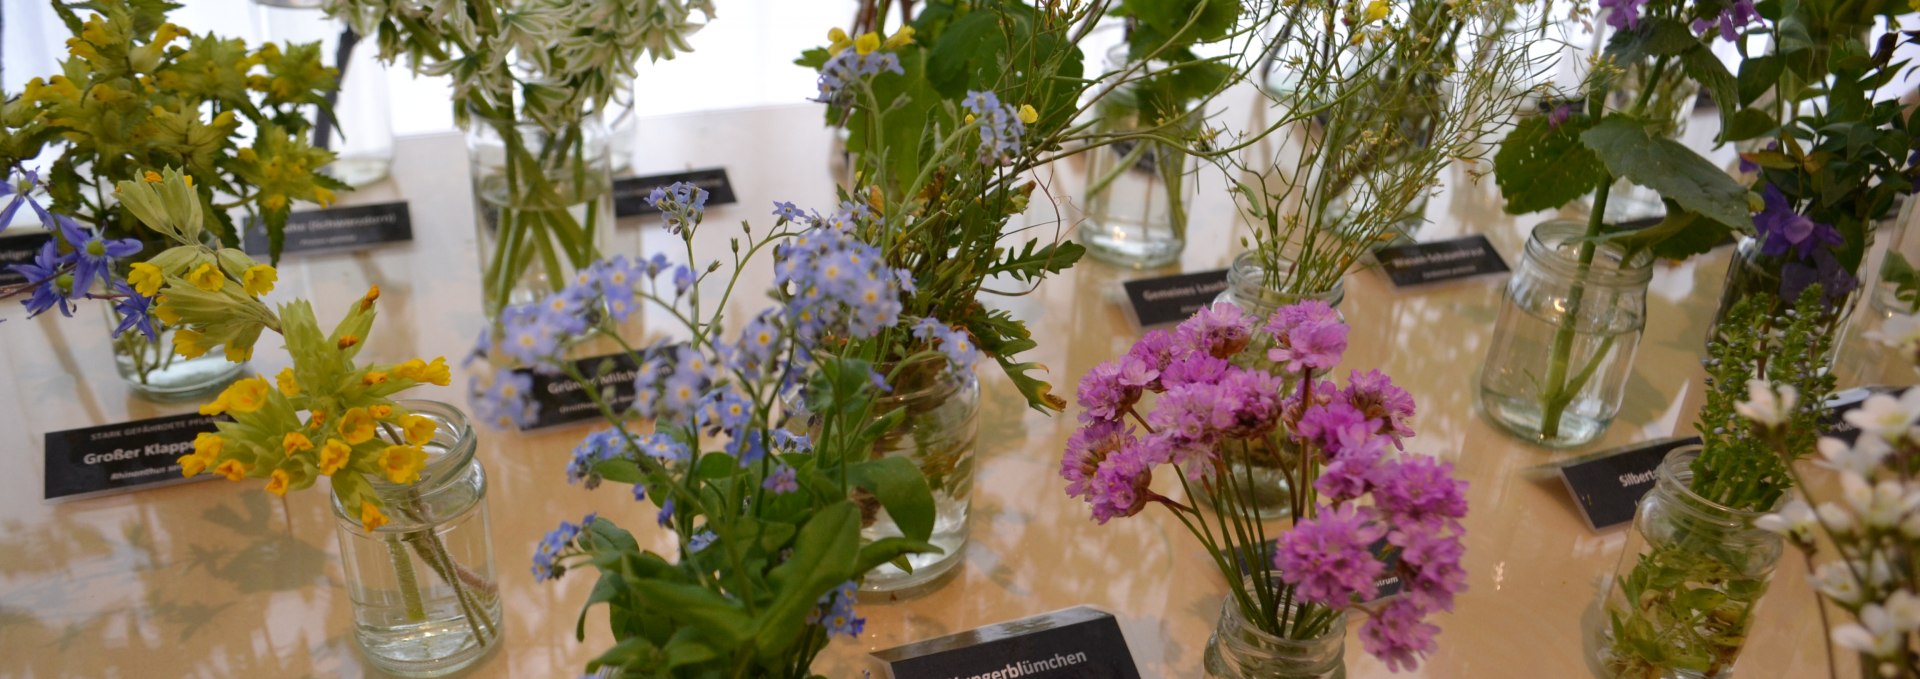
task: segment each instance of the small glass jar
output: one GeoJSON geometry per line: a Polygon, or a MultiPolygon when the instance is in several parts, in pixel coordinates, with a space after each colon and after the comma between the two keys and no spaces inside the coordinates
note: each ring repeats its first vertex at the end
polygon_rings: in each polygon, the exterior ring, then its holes
{"type": "MultiPolygon", "coordinates": [[[[1748,298],[1761,297],[1769,300],[1768,315],[1776,315],[1785,308],[1793,306],[1798,300],[1782,298],[1784,260],[1779,257],[1768,257],[1761,253],[1761,240],[1751,237],[1742,237],[1736,247],[1730,262],[1719,306],[1714,317],[1712,329],[1705,339],[1710,343],[1719,333],[1718,327],[1736,304],[1748,298]]],[[[1832,314],[1826,326],[1831,333],[1839,333],[1845,328],[1861,289],[1856,277],[1855,285],[1842,296],[1827,295],[1828,304],[1827,311],[1832,314]]],[[[1821,364],[1831,367],[1843,342],[1835,340],[1821,364]]]]}
{"type": "MultiPolygon", "coordinates": [[[[1085,200],[1085,219],[1079,228],[1079,238],[1090,256],[1109,263],[1140,269],[1159,267],[1178,261],[1186,242],[1189,209],[1196,195],[1197,160],[1175,145],[1149,140],[1128,140],[1090,149],[1085,200]]],[[[1094,105],[1094,133],[1104,137],[1140,133],[1159,124],[1142,116],[1143,101],[1137,87],[1121,85],[1094,105]]],[[[1138,73],[1144,66],[1127,59],[1128,47],[1121,44],[1108,53],[1107,68],[1112,77],[1138,73]]],[[[1176,134],[1186,138],[1198,132],[1203,117],[1199,111],[1190,111],[1176,134]]]]}
{"type": "Polygon", "coordinates": [[[1344,642],[1347,630],[1345,613],[1336,613],[1325,624],[1323,634],[1307,640],[1287,639],[1267,633],[1246,619],[1238,602],[1230,595],[1223,605],[1216,629],[1208,641],[1203,657],[1205,676],[1209,679],[1343,679],[1347,676],[1344,661],[1344,642]]]}
{"type": "Polygon", "coordinates": [[[1691,445],[1671,452],[1658,469],[1655,487],[1640,500],[1624,552],[1612,578],[1601,586],[1600,597],[1605,615],[1595,630],[1597,659],[1606,676],[1628,678],[1711,679],[1729,677],[1749,631],[1755,608],[1784,549],[1783,537],[1754,527],[1754,521],[1765,513],[1728,508],[1691,492],[1692,465],[1702,449],[1691,445]]]}
{"type": "MultiPolygon", "coordinates": [[[[906,411],[905,420],[876,443],[871,458],[905,457],[914,461],[924,474],[933,495],[936,513],[929,542],[942,552],[907,555],[911,573],[888,563],[868,572],[860,589],[870,592],[896,592],[932,583],[961,562],[968,539],[971,494],[980,393],[976,376],[970,371],[955,371],[943,357],[909,366],[895,375],[892,392],[875,399],[874,418],[882,417],[900,409],[906,411]]],[[[875,499],[863,491],[856,491],[855,500],[862,509],[863,527],[861,536],[864,543],[904,534],[875,499]]]]}
{"type": "Polygon", "coordinates": [[[343,507],[336,495],[333,503],[345,579],[353,611],[355,639],[371,663],[389,674],[406,677],[440,677],[473,665],[500,645],[502,609],[495,573],[486,500],[487,477],[475,454],[476,439],[465,415],[451,405],[430,401],[410,400],[398,402],[401,408],[436,422],[434,438],[423,447],[429,457],[417,483],[397,486],[370,474],[367,480],[386,507],[389,523],[370,532],[363,529],[359,508],[343,507]]]}
{"type": "Polygon", "coordinates": [[[487,316],[495,319],[506,306],[531,302],[564,286],[576,272],[613,250],[614,225],[609,133],[596,115],[553,132],[535,124],[509,125],[475,115],[467,136],[482,273],[482,288],[487,316]],[[501,129],[509,130],[512,138],[502,137],[501,129]]]}
{"type": "Polygon", "coordinates": [[[1618,414],[1645,322],[1647,288],[1652,276],[1652,255],[1644,251],[1630,253],[1617,244],[1586,241],[1584,222],[1548,221],[1533,229],[1519,267],[1509,280],[1497,325],[1480,375],[1479,398],[1482,411],[1500,428],[1538,445],[1557,448],[1582,445],[1596,439],[1618,414]],[[1582,264],[1582,251],[1592,252],[1589,264],[1582,264]]]}
{"type": "Polygon", "coordinates": [[[1215,304],[1225,303],[1237,306],[1248,315],[1263,322],[1281,307],[1308,300],[1321,300],[1337,310],[1344,298],[1344,283],[1340,280],[1333,281],[1332,285],[1322,290],[1306,293],[1290,292],[1270,281],[1286,281],[1296,265],[1292,260],[1282,259],[1270,268],[1259,251],[1251,249],[1236,256],[1228,268],[1226,288],[1215,297],[1215,304]],[[1268,273],[1271,268],[1274,274],[1270,277],[1268,273]]]}
{"type": "Polygon", "coordinates": [[[325,0],[253,0],[256,20],[264,40],[284,44],[320,43],[321,62],[340,70],[339,88],[328,96],[332,118],[313,108],[312,144],[335,152],[336,159],[320,169],[323,173],[358,189],[388,178],[394,157],[394,136],[387,67],[378,60],[378,50],[369,37],[351,34],[341,22],[329,19],[323,11],[325,0]]]}
{"type": "MultiPolygon", "coordinates": [[[[195,358],[185,358],[176,352],[173,341],[174,329],[153,317],[150,321],[156,330],[156,341],[151,341],[138,329],[131,328],[111,340],[117,373],[133,391],[149,399],[167,401],[191,399],[218,392],[245,372],[246,363],[229,361],[221,347],[215,347],[203,355],[195,358]]],[[[107,304],[106,309],[109,330],[118,327],[124,316],[107,304]]]]}

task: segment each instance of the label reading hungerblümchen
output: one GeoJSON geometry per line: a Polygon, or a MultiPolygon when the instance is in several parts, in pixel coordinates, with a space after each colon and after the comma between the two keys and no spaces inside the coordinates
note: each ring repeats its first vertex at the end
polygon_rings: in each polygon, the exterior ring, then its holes
{"type": "Polygon", "coordinates": [[[1139,679],[1140,675],[1114,616],[1089,607],[1081,606],[875,652],[871,655],[887,663],[889,675],[896,679],[1139,679]]]}

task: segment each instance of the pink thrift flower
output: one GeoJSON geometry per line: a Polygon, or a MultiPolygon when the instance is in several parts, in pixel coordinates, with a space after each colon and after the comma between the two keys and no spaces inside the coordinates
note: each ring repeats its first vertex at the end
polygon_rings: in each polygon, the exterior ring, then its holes
{"type": "Polygon", "coordinates": [[[1386,662],[1390,671],[1412,670],[1417,668],[1421,658],[1438,648],[1434,638],[1439,633],[1439,627],[1423,621],[1424,612],[1413,599],[1401,598],[1392,601],[1363,623],[1360,632],[1363,647],[1366,652],[1386,662]]]}
{"type": "Polygon", "coordinates": [[[1384,565],[1369,551],[1370,545],[1382,536],[1384,529],[1370,518],[1370,513],[1349,504],[1331,508],[1322,508],[1317,516],[1299,522],[1278,540],[1274,564],[1282,579],[1295,587],[1295,593],[1301,600],[1337,608],[1348,606],[1353,596],[1373,593],[1384,565]]]}

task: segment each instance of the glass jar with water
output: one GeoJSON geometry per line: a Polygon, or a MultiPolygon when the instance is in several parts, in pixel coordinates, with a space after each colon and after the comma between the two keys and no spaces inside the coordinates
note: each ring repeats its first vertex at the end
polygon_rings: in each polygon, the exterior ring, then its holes
{"type": "MultiPolygon", "coordinates": [[[[892,372],[892,392],[876,398],[874,413],[876,418],[904,409],[904,420],[878,440],[871,454],[872,458],[905,457],[913,461],[925,475],[935,503],[935,520],[928,542],[943,551],[908,555],[911,572],[887,563],[868,573],[862,583],[864,592],[893,592],[919,587],[934,582],[960,562],[968,537],[975,442],[978,434],[979,384],[971,370],[956,370],[943,356],[930,360],[918,360],[892,372]]],[[[853,498],[862,511],[862,541],[867,542],[905,535],[877,500],[858,490],[853,498]]]]}
{"type": "MultiPolygon", "coordinates": [[[[336,494],[334,504],[344,574],[353,611],[354,637],[370,662],[385,672],[402,677],[440,677],[473,665],[500,645],[502,610],[491,549],[485,470],[475,457],[476,441],[465,415],[450,405],[429,401],[402,401],[400,406],[437,424],[433,439],[423,446],[429,458],[416,484],[391,485],[374,474],[367,479],[385,506],[389,522],[369,532],[362,527],[359,508],[344,507],[336,494]]],[[[382,435],[400,443],[401,434],[383,431],[382,435]]]]}
{"type": "Polygon", "coordinates": [[[1548,447],[1572,447],[1590,442],[1601,434],[1618,413],[1637,347],[1644,331],[1647,286],[1652,277],[1650,252],[1631,252],[1615,243],[1597,243],[1585,239],[1585,223],[1551,220],[1533,229],[1518,269],[1511,277],[1480,379],[1480,403],[1485,414],[1500,427],[1521,438],[1548,447]]]}

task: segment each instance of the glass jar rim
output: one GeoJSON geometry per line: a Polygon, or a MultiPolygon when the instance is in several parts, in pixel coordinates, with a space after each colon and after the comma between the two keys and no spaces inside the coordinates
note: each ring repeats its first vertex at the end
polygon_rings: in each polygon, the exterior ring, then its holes
{"type": "Polygon", "coordinates": [[[1577,249],[1564,247],[1586,236],[1587,223],[1581,221],[1565,220],[1548,220],[1534,226],[1526,242],[1525,255],[1527,261],[1557,275],[1569,278],[1579,278],[1590,284],[1625,287],[1646,285],[1652,278],[1653,254],[1647,250],[1629,251],[1615,241],[1597,242],[1594,258],[1582,274],[1577,249]]]}
{"type": "Polygon", "coordinates": [[[369,476],[368,481],[376,493],[385,494],[411,488],[422,494],[432,494],[459,478],[475,457],[477,448],[471,423],[463,412],[451,404],[427,399],[401,399],[394,403],[412,414],[427,417],[436,421],[437,431],[451,432],[453,444],[444,448],[445,452],[435,455],[430,453],[418,481],[413,484],[393,484],[378,476],[369,476]]]}
{"type": "MultiPolygon", "coordinates": [[[[1308,650],[1325,645],[1337,638],[1344,644],[1347,616],[1346,611],[1334,611],[1323,635],[1309,639],[1294,639],[1272,635],[1251,622],[1237,599],[1230,594],[1223,603],[1223,616],[1237,625],[1238,631],[1265,647],[1308,650]]],[[[1285,605],[1290,610],[1297,610],[1302,606],[1298,601],[1285,605]]]]}
{"type": "Polygon", "coordinates": [[[1323,291],[1296,294],[1268,289],[1264,283],[1264,273],[1269,270],[1289,271],[1297,267],[1297,263],[1292,259],[1283,256],[1278,263],[1269,263],[1263,251],[1256,249],[1245,251],[1234,257],[1227,271],[1228,286],[1237,292],[1255,293],[1263,301],[1275,301],[1275,307],[1315,298],[1326,302],[1331,306],[1337,306],[1344,298],[1344,275],[1323,291]]]}
{"type": "Polygon", "coordinates": [[[1697,519],[1723,526],[1757,530],[1753,526],[1754,521],[1762,516],[1769,514],[1772,510],[1749,511],[1727,506],[1695,493],[1689,485],[1693,476],[1692,465],[1704,450],[1701,444],[1693,444],[1674,449],[1665,456],[1657,470],[1656,490],[1665,496],[1677,499],[1675,506],[1697,519]]]}
{"type": "MultiPolygon", "coordinates": [[[[875,403],[902,403],[950,395],[965,387],[969,381],[976,379],[972,370],[962,371],[947,357],[941,356],[924,356],[911,361],[916,362],[942,361],[944,364],[936,379],[926,386],[910,391],[900,392],[896,391],[875,395],[875,403]]],[[[898,362],[875,364],[875,371],[884,378],[898,362]]]]}

